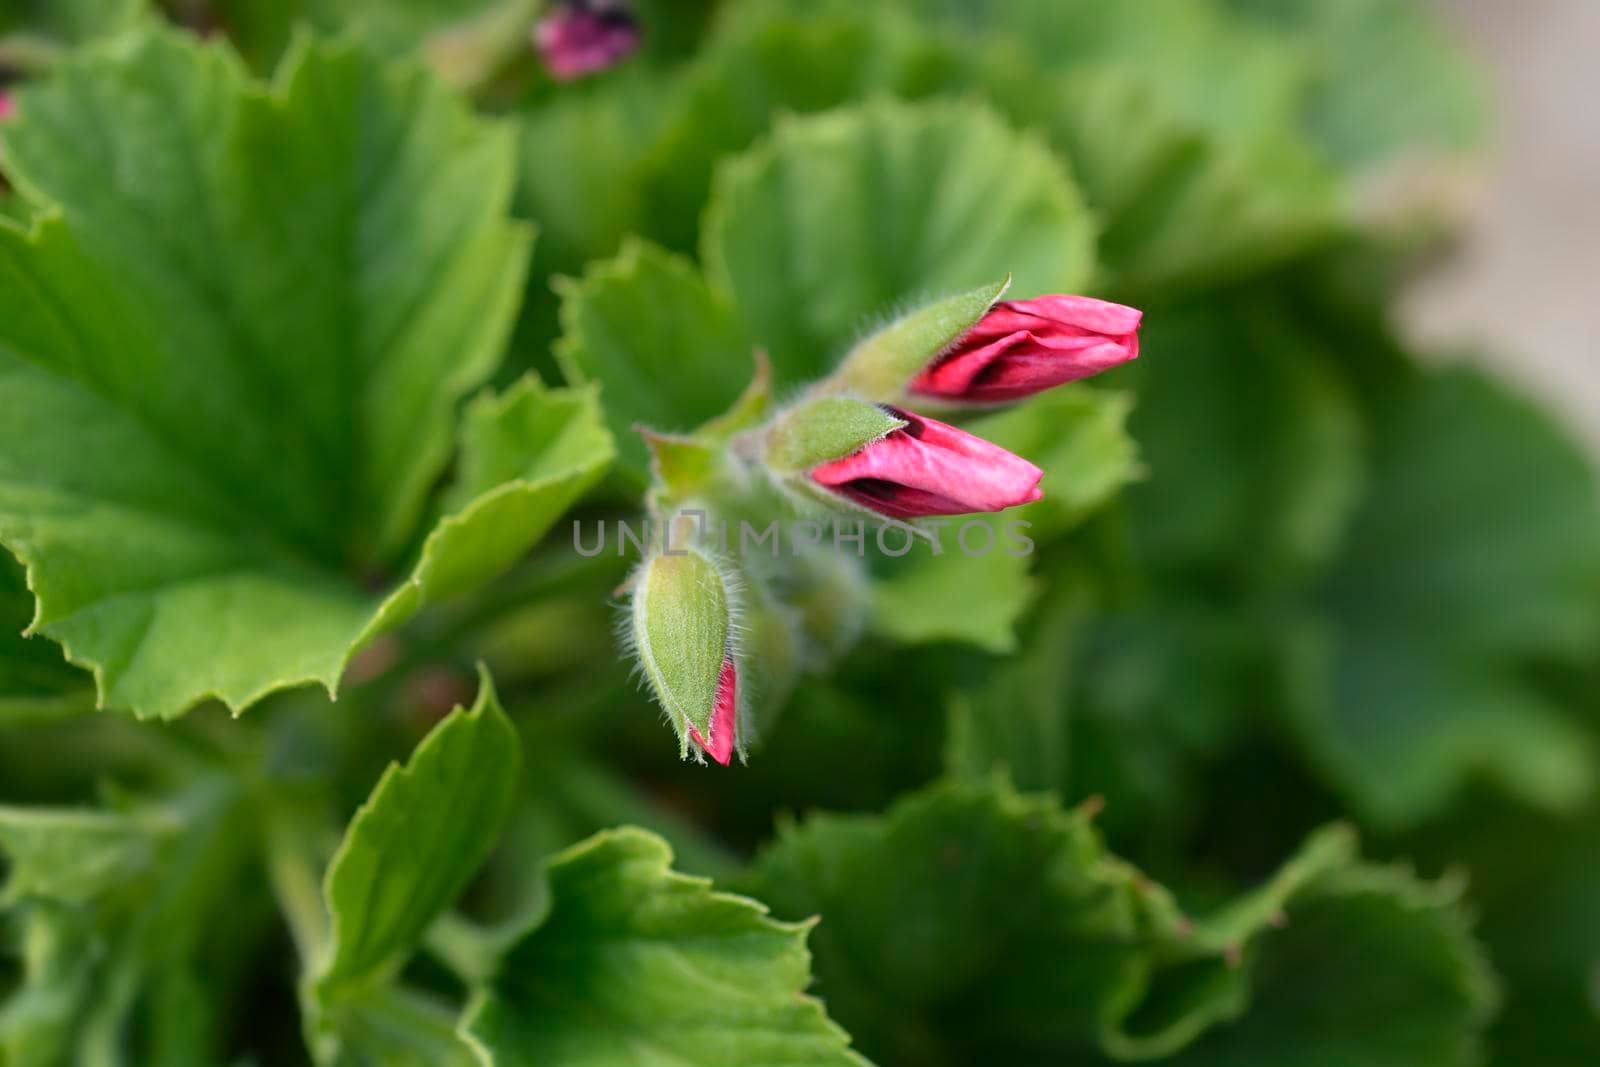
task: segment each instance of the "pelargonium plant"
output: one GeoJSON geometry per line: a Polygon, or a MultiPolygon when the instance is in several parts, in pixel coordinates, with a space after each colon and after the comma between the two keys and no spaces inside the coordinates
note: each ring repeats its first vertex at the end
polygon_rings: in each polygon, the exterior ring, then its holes
{"type": "Polygon", "coordinates": [[[1476,66],[1409,0],[881,0],[55,0],[0,4],[0,1067],[828,1065],[1165,1064],[1175,1067],[1564,1067],[1600,1056],[1597,676],[1600,618],[1600,504],[1589,459],[1547,415],[1484,371],[1417,355],[1391,313],[1409,278],[1449,250],[1484,137],[1476,66]]]}

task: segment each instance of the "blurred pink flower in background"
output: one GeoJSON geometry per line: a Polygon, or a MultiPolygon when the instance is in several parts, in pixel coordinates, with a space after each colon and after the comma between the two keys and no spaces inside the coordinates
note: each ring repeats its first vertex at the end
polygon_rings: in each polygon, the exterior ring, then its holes
{"type": "Polygon", "coordinates": [[[555,80],[565,82],[608,69],[632,53],[639,44],[639,30],[633,15],[622,3],[599,0],[581,0],[558,5],[537,24],[534,36],[536,45],[550,74],[555,80]]]}

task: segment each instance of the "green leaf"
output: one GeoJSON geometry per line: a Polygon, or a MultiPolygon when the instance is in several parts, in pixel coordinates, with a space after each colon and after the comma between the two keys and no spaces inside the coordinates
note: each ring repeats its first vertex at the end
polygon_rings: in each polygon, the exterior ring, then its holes
{"type": "MultiPolygon", "coordinates": [[[[1148,983],[1127,1006],[1134,1009],[1113,1019],[1102,1035],[1102,1048],[1118,1061],[1143,1060],[1171,1056],[1220,1023],[1233,1022],[1247,1010],[1254,973],[1242,965],[1246,951],[1256,952],[1258,941],[1293,921],[1288,910],[1305,888],[1323,878],[1342,873],[1357,859],[1356,837],[1347,826],[1334,825],[1317,832],[1266,883],[1238,897],[1201,920],[1175,940],[1156,949],[1157,965],[1148,983]]],[[[1401,984],[1415,976],[1405,975],[1401,984]]]]}
{"type": "Polygon", "coordinates": [[[882,101],[849,110],[780,122],[769,141],[720,167],[703,234],[703,256],[711,281],[730,293],[752,337],[770,352],[779,384],[814,378],[845,351],[873,316],[1013,274],[1018,294],[1077,290],[1092,270],[1092,223],[1064,168],[1036,138],[1011,131],[988,110],[970,103],[914,106],[882,101]]]}
{"type": "Polygon", "coordinates": [[[954,85],[960,66],[959,51],[921,31],[914,22],[880,5],[854,5],[846,11],[786,12],[781,4],[744,3],[726,10],[720,29],[686,72],[682,88],[673,97],[659,134],[642,164],[642,223],[650,236],[675,249],[694,249],[701,215],[709,198],[715,168],[721,157],[747,149],[780,114],[812,114],[883,94],[913,100],[954,85]]]}
{"type": "MultiPolygon", "coordinates": [[[[1030,575],[1031,553],[1012,524],[1019,520],[984,517],[962,517],[950,523],[919,523],[924,530],[938,525],[941,551],[935,555],[930,544],[913,541],[910,555],[884,563],[881,575],[873,582],[870,627],[876,633],[904,644],[961,641],[998,654],[1016,650],[1015,623],[1034,599],[1038,587],[1030,575]]],[[[908,533],[888,531],[883,538],[893,552],[912,535],[908,533]]]]}
{"type": "Polygon", "coordinates": [[[27,590],[21,569],[4,552],[0,552],[0,727],[92,711],[95,705],[91,677],[65,663],[58,647],[42,637],[22,636],[33,611],[33,600],[27,590]]]}
{"type": "MultiPolygon", "coordinates": [[[[870,627],[877,633],[905,644],[958,640],[1001,655],[1018,649],[1017,624],[1034,601],[1040,584],[1031,574],[1039,546],[1059,537],[1114,497],[1120,489],[1143,473],[1133,439],[1123,427],[1133,403],[1131,396],[1079,387],[1052,390],[1004,413],[983,417],[967,425],[967,430],[1034,461],[1045,470],[1044,499],[996,518],[964,517],[943,526],[940,555],[919,544],[902,559],[884,560],[875,583],[870,627]]],[[[892,534],[887,544],[897,549],[901,535],[892,534]]]]}
{"type": "Polygon", "coordinates": [[[180,824],[159,812],[128,812],[70,811],[0,807],[0,850],[7,858],[9,867],[0,906],[11,906],[32,896],[78,905],[115,890],[129,876],[147,870],[180,824]]]}
{"type": "Polygon", "coordinates": [[[1337,233],[1341,207],[1334,180],[1296,130],[1285,129],[1255,155],[1183,115],[1150,84],[1149,67],[1095,66],[1056,75],[1031,77],[1015,55],[1002,49],[984,57],[979,77],[1013,121],[1040,126],[1069,164],[1087,199],[1103,222],[1098,250],[1106,280],[1118,292],[1133,296],[1168,288],[1208,288],[1286,259],[1337,233]]]}
{"type": "Polygon", "coordinates": [[[324,893],[332,920],[332,946],[316,980],[317,995],[325,1006],[336,1004],[346,989],[393,972],[407,957],[429,925],[454,902],[491,851],[512,807],[520,766],[520,739],[499,703],[487,670],[480,669],[480,691],[472,710],[457,708],[421,742],[406,765],[392,764],[352,822],[328,870],[324,893]]]}
{"type": "Polygon", "coordinates": [[[297,0],[323,27],[353,29],[386,51],[402,52],[423,47],[430,37],[491,20],[498,14],[512,17],[520,15],[524,23],[523,40],[537,13],[537,7],[526,0],[297,0]]]}
{"type": "Polygon", "coordinates": [[[1246,588],[1276,588],[1314,572],[1334,554],[1359,496],[1363,471],[1361,428],[1350,392],[1333,372],[1330,357],[1268,301],[1242,296],[1151,316],[1142,337],[1142,358],[1118,381],[1135,383],[1140,398],[1131,418],[1130,433],[1139,442],[1151,477],[1130,492],[1137,544],[1145,560],[1161,574],[1218,577],[1246,588]]]}
{"type": "Polygon", "coordinates": [[[625,236],[638,228],[642,159],[662,120],[662,113],[670,98],[659,74],[637,69],[616,72],[594,85],[585,85],[563,93],[522,116],[518,201],[525,212],[542,222],[536,273],[576,271],[593,258],[614,254],[625,236]]]}
{"type": "Polygon", "coordinates": [[[1003,3],[952,4],[941,0],[904,0],[926,20],[961,24],[958,39],[975,53],[971,78],[1014,123],[1043,129],[1067,161],[1104,226],[1099,249],[1106,280],[1128,295],[1165,287],[1205,287],[1285,258],[1334,233],[1341,208],[1332,176],[1299,126],[1312,69],[1305,46],[1231,15],[1211,0],[1153,0],[1132,4],[1107,4],[1092,0],[1020,0],[1003,3]],[[969,43],[982,31],[988,47],[969,43]]]}
{"type": "Polygon", "coordinates": [[[1112,500],[1126,486],[1141,479],[1145,470],[1135,438],[1126,427],[1136,403],[1132,394],[1094,389],[1086,386],[1070,386],[1045,392],[1006,412],[979,418],[965,425],[966,430],[1033,461],[1046,472],[1040,486],[1044,499],[1007,514],[1030,524],[1027,535],[1042,543],[1064,534],[1112,500]]]}
{"type": "Polygon", "coordinates": [[[361,993],[341,1011],[341,1043],[331,1063],[335,1067],[480,1067],[481,1062],[467,1042],[456,1032],[460,1013],[426,995],[388,985],[361,993]]]}
{"type": "Polygon", "coordinates": [[[750,367],[752,346],[726,299],[711,289],[691,263],[644,243],[630,240],[616,258],[591,265],[580,280],[560,283],[562,334],[555,353],[569,382],[600,382],[607,422],[619,443],[622,465],[643,484],[650,463],[645,444],[633,430],[637,423],[666,433],[687,431],[727,409],[737,399],[750,367]]]}
{"type": "Polygon", "coordinates": [[[1353,833],[1338,825],[1319,832],[1267,882],[1195,922],[1182,917],[1168,893],[1104,850],[1086,811],[1064,812],[1048,797],[1022,797],[994,781],[938,784],[899,802],[883,816],[813,816],[800,828],[788,828],[757,863],[753,883],[779,914],[820,914],[814,940],[819,984],[864,1051],[887,1063],[952,1064],[1001,1057],[1003,1061],[1088,1063],[1173,1056],[1174,1063],[1467,1064],[1494,1004],[1493,980],[1459,913],[1459,884],[1424,885],[1405,872],[1359,863],[1353,833]],[[1404,1025],[1377,1028],[1355,1025],[1380,1003],[1409,1005],[1404,1025]]]}
{"type": "Polygon", "coordinates": [[[265,900],[259,878],[248,862],[254,842],[235,782],[203,777],[162,802],[131,805],[120,811],[8,808],[0,818],[0,850],[13,865],[2,907],[20,935],[22,974],[0,1009],[0,1056],[7,1064],[80,1064],[157,1063],[194,1067],[220,1062],[225,1054],[217,1017],[222,1004],[201,994],[201,975],[211,989],[227,989],[244,981],[251,950],[261,935],[265,900]]]}
{"type": "Polygon", "coordinates": [[[1089,620],[1088,592],[1081,580],[1068,579],[1045,596],[1023,646],[1016,656],[994,666],[978,685],[951,695],[945,744],[945,770],[954,779],[982,783],[999,772],[1021,789],[1071,795],[1069,776],[1073,730],[1068,708],[1075,649],[1089,620]]]}
{"type": "Polygon", "coordinates": [[[1329,871],[1286,899],[1283,929],[1267,932],[1250,961],[1252,1000],[1248,1014],[1232,1025],[1219,1027],[1170,1061],[1176,1067],[1217,1067],[1245,1063],[1269,1063],[1286,1067],[1322,1067],[1329,1064],[1359,1064],[1363,1067],[1466,1067],[1483,1062],[1482,1032],[1496,1009],[1498,993],[1486,960],[1470,936],[1460,910],[1461,885],[1449,882],[1421,883],[1405,870],[1360,864],[1329,871]],[[1388,1013],[1383,1027],[1369,1024],[1388,1013]]]}
{"type": "Polygon", "coordinates": [[[1328,623],[1308,652],[1302,698],[1290,708],[1315,758],[1361,809],[1385,823],[1407,824],[1436,812],[1472,777],[1487,777],[1527,802],[1558,809],[1579,803],[1594,785],[1592,745],[1577,724],[1563,716],[1528,675],[1536,663],[1587,663],[1600,634],[1600,507],[1593,470],[1576,445],[1526,402],[1470,370],[1427,374],[1385,408],[1377,430],[1372,487],[1320,597],[1328,623]]]}
{"type": "Polygon", "coordinates": [[[1064,813],[1051,798],[1019,796],[1004,787],[986,784],[941,784],[903,799],[882,816],[812,816],[800,827],[787,827],[756,864],[751,889],[783,916],[821,915],[813,940],[819,989],[866,1054],[884,1063],[946,1064],[1037,1059],[1042,1050],[1092,1049],[1106,1014],[1136,993],[1150,971],[1145,938],[1179,927],[1179,917],[1162,894],[1103,851],[1086,812],[1064,813]]]}
{"type": "MultiPolygon", "coordinates": [[[[16,65],[25,69],[33,48],[78,44],[113,35],[135,27],[152,17],[154,11],[148,0],[9,0],[0,14],[0,36],[13,35],[8,40],[0,41],[0,58],[24,60],[16,65]]],[[[11,62],[0,62],[0,66],[11,67],[11,62]]]]}
{"type": "Polygon", "coordinates": [[[864,1061],[848,1050],[848,1038],[803,991],[810,978],[805,940],[810,923],[777,923],[756,901],[712,891],[709,882],[670,871],[671,851],[661,839],[638,829],[603,832],[555,857],[548,868],[552,902],[543,923],[509,951],[494,981],[479,995],[463,1026],[485,1061],[500,1067],[621,1064],[643,1060],[727,1067],[783,1063],[859,1065],[864,1061]]]}
{"type": "Polygon", "coordinates": [[[1182,119],[1242,145],[1255,144],[1292,124],[1310,76],[1307,56],[1294,43],[1233,16],[1213,0],[1144,0],[1136,4],[1108,4],[1095,0],[899,0],[922,18],[958,25],[969,38],[975,32],[1007,34],[1048,70],[1094,67],[1135,67],[1159,101],[1182,119]]]}
{"type": "Polygon", "coordinates": [[[1467,51],[1447,33],[1438,14],[1409,0],[1357,0],[1332,5],[1311,0],[1230,0],[1233,6],[1311,45],[1317,55],[1317,76],[1307,108],[1310,127],[1331,156],[1347,169],[1358,169],[1420,153],[1462,154],[1481,147],[1487,124],[1487,96],[1480,71],[1467,51]]]}
{"type": "Polygon", "coordinates": [[[463,420],[458,476],[443,502],[449,513],[434,526],[406,583],[388,597],[367,627],[366,638],[399,624],[430,602],[455,596],[480,586],[511,566],[535,542],[605,473],[613,454],[613,441],[602,423],[595,390],[549,390],[531,376],[497,396],[482,393],[469,405],[463,420]]]}
{"type": "MultiPolygon", "coordinates": [[[[455,592],[532,541],[597,463],[528,426],[525,441],[554,450],[495,465],[518,480],[469,505],[429,545],[415,575],[380,611],[367,590],[415,545],[429,492],[451,459],[456,403],[493,371],[518,300],[529,234],[506,216],[513,166],[509,131],[487,125],[412,69],[387,70],[347,46],[297,49],[272,94],[249,82],[229,53],[170,33],[146,33],[65,62],[56,77],[26,91],[23,120],[7,127],[6,165],[35,203],[56,205],[29,234],[0,229],[0,378],[22,414],[0,429],[0,538],[28,567],[39,605],[33,624],[96,673],[101,702],[168,717],[211,695],[239,710],[277,688],[316,680],[332,690],[353,648],[424,602],[431,588],[455,592]],[[544,461],[557,454],[575,461],[570,479],[544,461]],[[451,558],[464,546],[487,553],[477,564],[451,558]],[[86,123],[106,136],[83,138],[86,123]]],[[[468,462],[485,422],[525,418],[547,401],[558,419],[573,401],[534,397],[530,387],[468,420],[468,462]]]]}
{"type": "Polygon", "coordinates": [[[1470,906],[1478,918],[1477,929],[1504,981],[1504,1007],[1491,1031],[1492,1063],[1512,1067],[1559,1067],[1584,1061],[1600,1043],[1600,1008],[1593,996],[1594,977],[1600,964],[1600,837],[1595,832],[1600,811],[1593,806],[1556,821],[1498,797],[1480,794],[1407,840],[1431,861],[1444,861],[1463,872],[1470,886],[1470,906]]]}

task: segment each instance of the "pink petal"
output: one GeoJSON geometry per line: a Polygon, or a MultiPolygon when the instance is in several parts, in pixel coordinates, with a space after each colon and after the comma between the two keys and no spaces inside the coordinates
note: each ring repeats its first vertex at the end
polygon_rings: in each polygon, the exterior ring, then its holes
{"type": "Polygon", "coordinates": [[[894,412],[909,424],[851,455],[812,469],[811,476],[817,483],[834,490],[871,509],[897,518],[996,511],[1039,499],[1043,495],[1037,487],[1044,473],[1037,466],[997,445],[936,420],[901,411],[894,412]]]}
{"type": "Polygon", "coordinates": [[[569,81],[607,69],[636,50],[639,40],[638,30],[625,9],[603,12],[590,11],[573,4],[559,6],[536,25],[534,33],[535,43],[551,76],[558,81],[569,81]]]}
{"type": "Polygon", "coordinates": [[[711,736],[709,741],[691,724],[689,728],[691,739],[721,765],[729,765],[735,744],[737,724],[737,673],[733,660],[729,658],[725,660],[719,680],[716,702],[710,726],[711,736]]]}
{"type": "Polygon", "coordinates": [[[998,403],[1019,399],[1056,386],[1090,376],[1138,357],[1137,331],[1142,315],[1137,309],[1084,297],[1058,295],[997,304],[951,351],[925,368],[910,385],[911,392],[970,403],[998,403]]]}

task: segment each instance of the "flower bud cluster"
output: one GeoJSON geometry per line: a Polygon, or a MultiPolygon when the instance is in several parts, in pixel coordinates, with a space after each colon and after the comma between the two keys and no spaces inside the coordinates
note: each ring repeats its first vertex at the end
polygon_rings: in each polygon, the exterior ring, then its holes
{"type": "Polygon", "coordinates": [[[753,734],[752,698],[775,707],[801,666],[818,666],[845,651],[859,630],[869,596],[858,560],[803,557],[731,560],[705,543],[694,544],[687,515],[704,531],[707,520],[759,518],[787,505],[872,517],[917,533],[929,517],[1000,511],[1041,499],[1043,469],[994,443],[910,408],[931,404],[943,409],[992,408],[1092,375],[1138,357],[1139,310],[1080,296],[1055,295],[1017,301],[1001,300],[1010,280],[934,302],[905,315],[856,345],[835,371],[781,410],[771,413],[766,363],[759,356],[755,381],[730,412],[686,436],[641,429],[655,456],[649,504],[661,536],[630,582],[629,640],[646,680],[680,737],[680,749],[727,764],[736,751],[742,757],[753,734]]]}

